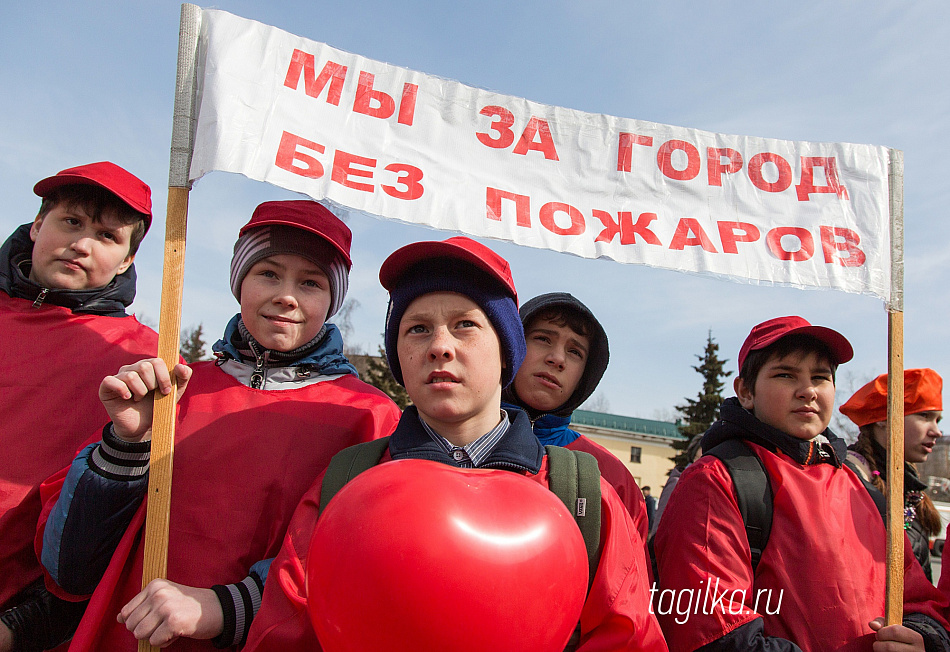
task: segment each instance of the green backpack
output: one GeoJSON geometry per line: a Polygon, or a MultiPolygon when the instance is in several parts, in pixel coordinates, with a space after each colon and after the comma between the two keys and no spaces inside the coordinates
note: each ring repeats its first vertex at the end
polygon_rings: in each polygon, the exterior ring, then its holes
{"type": "MultiPolygon", "coordinates": [[[[573,515],[583,537],[588,555],[589,573],[588,593],[592,584],[600,558],[601,506],[600,473],[596,458],[585,452],[571,450],[556,446],[545,446],[549,461],[549,488],[565,505],[573,515]]],[[[328,465],[321,488],[320,513],[343,486],[362,472],[378,464],[388,447],[389,436],[352,446],[336,454],[328,465]]],[[[580,641],[580,625],[579,622],[565,650],[575,650],[580,641]]]]}

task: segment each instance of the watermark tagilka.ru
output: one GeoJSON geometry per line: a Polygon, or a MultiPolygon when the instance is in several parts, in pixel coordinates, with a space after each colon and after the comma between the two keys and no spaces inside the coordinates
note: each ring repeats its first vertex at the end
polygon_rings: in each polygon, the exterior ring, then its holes
{"type": "MultiPolygon", "coordinates": [[[[651,591],[651,602],[650,613],[674,617],[674,622],[681,625],[686,623],[691,615],[710,615],[716,613],[738,615],[749,608],[744,589],[720,590],[720,578],[710,578],[708,582],[700,581],[700,588],[677,589],[665,589],[661,591],[654,582],[651,591]]],[[[753,611],[765,615],[776,615],[780,612],[784,589],[780,589],[777,594],[776,604],[772,606],[773,590],[769,588],[756,591],[751,601],[753,611]]]]}

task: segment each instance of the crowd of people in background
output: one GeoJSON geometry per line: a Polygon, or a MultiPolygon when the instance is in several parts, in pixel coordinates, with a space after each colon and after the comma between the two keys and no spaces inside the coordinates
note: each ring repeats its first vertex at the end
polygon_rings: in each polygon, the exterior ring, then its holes
{"type": "MultiPolygon", "coordinates": [[[[576,501],[567,505],[586,544],[588,586],[579,613],[562,614],[559,595],[536,597],[571,635],[557,650],[950,650],[950,572],[933,582],[929,543],[943,528],[914,464],[927,460],[941,434],[942,378],[930,368],[905,371],[903,619],[885,623],[887,447],[887,375],[859,389],[840,409],[861,431],[850,447],[831,430],[837,369],[854,355],[846,336],[796,316],[777,317],[752,327],[737,356],[739,372],[713,426],[688,442],[684,465],[674,468],[658,499],[608,450],[571,428],[572,413],[594,393],[609,364],[608,334],[583,301],[557,288],[521,303],[507,260],[465,236],[410,244],[391,253],[378,272],[390,299],[384,334],[388,367],[412,402],[401,412],[387,395],[361,381],[331,320],[347,296],[352,233],[322,204],[307,200],[264,202],[237,233],[228,284],[240,307],[214,346],[214,361],[171,365],[156,357],[157,335],[125,312],[135,296],[134,257],[153,220],[149,186],[116,164],[101,162],[66,169],[34,185],[42,204],[36,217],[16,230],[0,249],[0,335],[13,356],[0,372],[3,428],[0,432],[0,650],[132,650],[142,641],[176,650],[321,650],[308,579],[313,539],[342,459],[364,458],[368,467],[420,459],[464,474],[483,469],[515,474],[556,493],[566,478],[562,460],[570,461],[576,501]],[[174,392],[177,405],[167,576],[142,587],[153,397],[174,392]]],[[[516,620],[523,605],[507,604],[485,577],[484,600],[516,620]]],[[[464,638],[466,632],[419,613],[418,624],[464,638]]],[[[425,581],[449,582],[452,568],[425,581]]]]}

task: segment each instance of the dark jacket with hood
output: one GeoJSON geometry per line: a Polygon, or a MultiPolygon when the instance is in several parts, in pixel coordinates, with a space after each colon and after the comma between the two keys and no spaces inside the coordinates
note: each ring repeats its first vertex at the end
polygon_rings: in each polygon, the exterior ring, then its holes
{"type": "MultiPolygon", "coordinates": [[[[660,600],[654,606],[671,649],[684,650],[871,650],[875,635],[867,623],[884,615],[886,534],[878,508],[858,476],[844,465],[846,444],[829,430],[812,440],[797,439],[764,423],[730,397],[721,405],[721,418],[707,432],[702,443],[704,452],[729,439],[743,439],[763,464],[773,491],[772,529],[757,569],[752,571],[748,539],[728,471],[720,460],[708,454],[686,468],[669,502],[655,538],[661,592],[692,591],[700,596],[686,615],[660,600]]],[[[904,573],[904,625],[921,633],[929,650],[950,650],[946,598],[925,578],[905,538],[904,573]]]]}
{"type": "Polygon", "coordinates": [[[643,495],[628,469],[613,453],[569,427],[572,413],[591,396],[596,389],[609,363],[609,346],[607,336],[602,326],[586,305],[568,293],[551,293],[538,296],[524,303],[519,311],[523,326],[527,327],[536,316],[550,310],[570,311],[582,315],[590,327],[588,356],[585,368],[577,387],[567,401],[552,412],[544,413],[530,407],[518,396],[513,382],[505,390],[503,407],[516,407],[525,411],[529,417],[535,434],[543,445],[556,445],[589,453],[597,459],[603,477],[617,492],[630,514],[645,545],[649,529],[649,525],[643,495]]]}

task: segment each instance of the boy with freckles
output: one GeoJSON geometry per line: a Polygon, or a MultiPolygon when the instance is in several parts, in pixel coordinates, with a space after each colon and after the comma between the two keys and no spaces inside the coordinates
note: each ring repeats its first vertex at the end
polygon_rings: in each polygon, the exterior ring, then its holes
{"type": "Polygon", "coordinates": [[[687,651],[698,649],[715,651],[950,650],[946,599],[926,580],[905,536],[903,624],[884,627],[886,534],[881,515],[866,487],[845,463],[846,444],[828,428],[835,400],[835,375],[838,365],[853,358],[850,342],[834,330],[812,325],[799,316],[771,319],[753,328],[737,355],[740,372],[733,384],[737,395],[723,402],[720,419],[705,433],[701,446],[706,455],[685,469],[669,500],[655,538],[660,590],[708,596],[686,615],[664,606],[662,593],[654,605],[671,649],[687,651]],[[772,527],[755,571],[752,567],[750,546],[729,471],[710,451],[728,440],[740,440],[760,460],[772,490],[772,527]]]}
{"type": "MultiPolygon", "coordinates": [[[[525,356],[525,339],[517,308],[517,295],[507,262],[485,246],[462,236],[439,242],[420,242],[398,249],[381,265],[380,281],[391,294],[385,332],[386,355],[395,379],[405,387],[414,404],[406,408],[379,463],[405,459],[425,459],[461,468],[503,469],[547,485],[549,468],[546,453],[523,410],[501,409],[501,391],[513,381],[525,356]]],[[[601,557],[582,615],[579,650],[667,650],[657,623],[650,613],[646,566],[638,533],[615,491],[601,478],[601,557]]],[[[322,478],[316,482],[297,509],[282,548],[271,569],[261,609],[249,635],[246,651],[300,652],[321,649],[307,614],[307,554],[319,513],[322,478]]]]}

